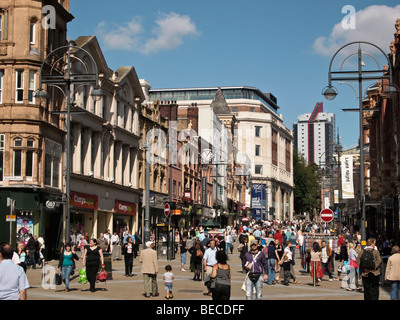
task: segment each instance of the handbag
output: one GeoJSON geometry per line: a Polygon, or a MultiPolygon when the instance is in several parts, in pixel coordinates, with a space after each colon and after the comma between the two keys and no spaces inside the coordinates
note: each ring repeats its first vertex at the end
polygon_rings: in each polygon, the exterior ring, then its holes
{"type": "MultiPolygon", "coordinates": [[[[241,289],[242,291],[246,292],[246,286],[247,288],[246,284],[246,281],[248,277],[249,273],[247,273],[245,278],[242,284],[241,289]]],[[[253,294],[257,293],[256,292],[256,289],[254,285],[253,290],[253,294]]]]}
{"type": "Polygon", "coordinates": [[[248,277],[252,283],[253,281],[254,285],[259,279],[261,274],[250,273],[249,272],[248,277]]]}
{"type": "Polygon", "coordinates": [[[350,266],[354,268],[354,269],[358,269],[359,267],[356,261],[357,260],[350,260],[350,266]]]}
{"type": "Polygon", "coordinates": [[[62,283],[62,281],[61,274],[57,274],[59,273],[55,274],[54,283],[56,285],[61,285],[62,283]]]}
{"type": "Polygon", "coordinates": [[[107,279],[107,275],[108,277],[106,270],[105,272],[104,267],[101,272],[100,272],[98,276],[98,280],[101,282],[105,282],[107,279]]]}

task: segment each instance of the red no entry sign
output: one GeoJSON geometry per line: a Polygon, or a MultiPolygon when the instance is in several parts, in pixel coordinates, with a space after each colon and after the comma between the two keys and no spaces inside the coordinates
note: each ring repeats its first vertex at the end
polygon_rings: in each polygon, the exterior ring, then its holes
{"type": "Polygon", "coordinates": [[[331,222],[333,220],[334,216],[334,214],[332,210],[330,209],[324,209],[320,212],[320,216],[321,218],[324,222],[331,222]]]}
{"type": "Polygon", "coordinates": [[[165,217],[168,217],[170,213],[170,207],[169,203],[165,203],[164,209],[164,213],[165,217]]]}

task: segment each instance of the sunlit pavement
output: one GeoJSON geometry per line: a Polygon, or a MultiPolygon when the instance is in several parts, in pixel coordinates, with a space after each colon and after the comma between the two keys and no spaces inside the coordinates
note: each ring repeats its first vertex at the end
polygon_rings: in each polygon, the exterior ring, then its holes
{"type": "MultiPolygon", "coordinates": [[[[71,277],[70,288],[69,292],[65,292],[64,284],[51,288],[47,285],[42,285],[42,268],[26,270],[31,287],[28,291],[28,300],[162,300],[166,301],[162,275],[165,271],[164,267],[169,263],[172,267],[175,278],[173,285],[173,300],[212,300],[210,296],[205,296],[206,288],[202,282],[192,280],[193,276],[186,263],[186,272],[180,270],[180,256],[178,253],[173,261],[159,260],[159,268],[158,281],[159,297],[144,298],[144,288],[143,279],[140,269],[139,257],[134,260],[133,277],[125,277],[124,272],[125,268],[123,260],[112,261],[112,280],[96,284],[96,292],[89,292],[89,284],[78,284],[78,271],[82,266],[81,260],[77,262],[77,268],[75,275],[71,277]]],[[[297,279],[301,283],[287,286],[281,284],[271,285],[263,284],[263,300],[363,300],[363,292],[349,292],[342,288],[342,281],[328,281],[328,276],[325,276],[320,286],[314,287],[311,276],[300,269],[300,261],[296,259],[295,271],[297,279]]],[[[245,275],[241,271],[241,266],[238,252],[235,248],[234,253],[228,255],[232,271],[231,288],[231,300],[245,300],[245,294],[241,289],[245,275]]],[[[380,300],[390,300],[390,287],[380,285],[380,300]]],[[[57,267],[58,261],[50,261],[46,265],[57,267]]],[[[188,253],[187,259],[188,263],[190,258],[188,253]]]]}

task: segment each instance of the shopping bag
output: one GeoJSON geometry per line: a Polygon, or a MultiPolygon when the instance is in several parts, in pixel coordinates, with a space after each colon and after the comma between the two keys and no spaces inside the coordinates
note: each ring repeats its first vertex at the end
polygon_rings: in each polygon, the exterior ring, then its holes
{"type": "Polygon", "coordinates": [[[87,283],[87,279],[86,270],[87,269],[83,268],[79,271],[78,283],[82,284],[86,284],[87,283]]]}
{"type": "Polygon", "coordinates": [[[108,277],[106,270],[105,272],[104,267],[101,272],[100,272],[98,276],[98,280],[101,282],[105,282],[107,278],[107,275],[108,277]]]}

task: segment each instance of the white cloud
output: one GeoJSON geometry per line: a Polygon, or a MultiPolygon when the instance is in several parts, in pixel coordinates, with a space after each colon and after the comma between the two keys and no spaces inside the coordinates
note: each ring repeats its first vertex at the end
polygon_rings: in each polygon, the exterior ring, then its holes
{"type": "Polygon", "coordinates": [[[117,26],[110,30],[110,27],[105,22],[101,22],[98,26],[98,31],[106,47],[114,49],[131,50],[139,46],[140,40],[140,34],[144,31],[140,21],[138,18],[135,18],[129,22],[125,23],[121,26],[117,26]]]}
{"type": "Polygon", "coordinates": [[[152,31],[153,37],[147,37],[141,19],[137,17],[133,18],[131,21],[119,26],[109,27],[104,21],[98,25],[98,31],[106,48],[117,50],[124,50],[140,52],[144,54],[156,53],[161,51],[174,49],[182,45],[186,36],[199,34],[194,23],[188,15],[182,15],[172,12],[167,14],[162,13],[156,21],[157,26],[152,31]]]}
{"type": "MultiPolygon", "coordinates": [[[[397,19],[400,18],[400,4],[393,8],[385,5],[373,5],[355,13],[355,29],[347,29],[342,26],[342,20],[334,26],[331,33],[328,37],[320,37],[315,40],[313,46],[314,52],[319,55],[330,56],[334,54],[340,47],[350,42],[359,41],[366,41],[374,44],[381,48],[385,52],[389,52],[389,46],[391,41],[393,41],[393,35],[395,31],[394,25],[397,19]]],[[[346,18],[346,14],[343,14],[343,18],[346,18]]]]}

